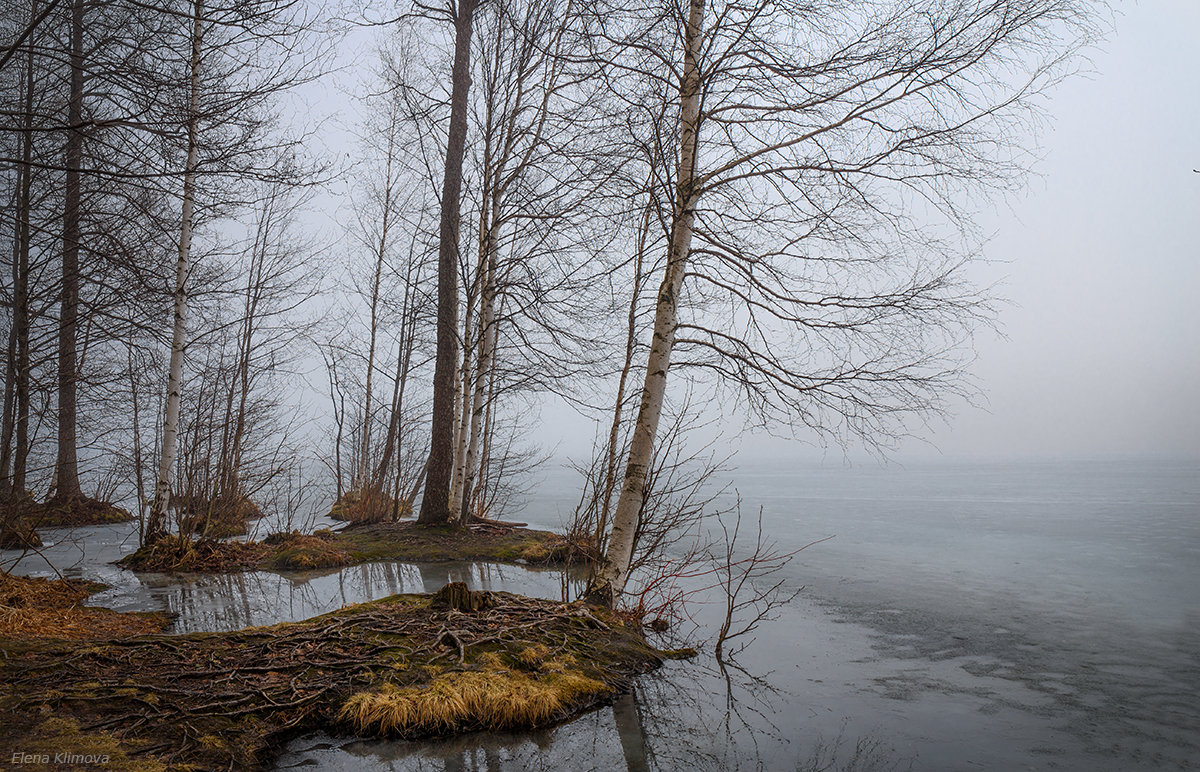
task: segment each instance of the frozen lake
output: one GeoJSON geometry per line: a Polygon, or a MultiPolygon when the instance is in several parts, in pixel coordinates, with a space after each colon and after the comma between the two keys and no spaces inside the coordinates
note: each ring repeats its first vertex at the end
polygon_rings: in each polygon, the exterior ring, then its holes
{"type": "MultiPolygon", "coordinates": [[[[1200,469],[1195,463],[1054,462],[849,468],[840,465],[744,467],[733,474],[746,513],[763,509],[764,524],[785,550],[834,535],[799,555],[786,571],[789,585],[806,588],[737,660],[738,667],[721,671],[707,654],[642,679],[633,695],[567,725],[532,734],[470,736],[443,742],[379,742],[309,735],[290,741],[277,766],[310,769],[870,769],[1042,769],[1075,770],[1196,769],[1200,758],[1200,469]]],[[[562,582],[558,573],[476,564],[407,565],[388,563],[306,574],[253,573],[219,577],[136,576],[106,564],[132,547],[127,525],[48,533],[48,554],[66,574],[98,579],[111,587],[91,601],[121,609],[156,608],[176,613],[175,630],[226,629],[311,616],[352,602],[399,592],[435,590],[448,580],[557,598],[562,582]]],[[[553,527],[574,502],[574,477],[552,471],[522,519],[553,527]]],[[[715,608],[694,606],[701,640],[713,633],[715,608]]],[[[29,560],[22,571],[47,573],[29,560]]]]}

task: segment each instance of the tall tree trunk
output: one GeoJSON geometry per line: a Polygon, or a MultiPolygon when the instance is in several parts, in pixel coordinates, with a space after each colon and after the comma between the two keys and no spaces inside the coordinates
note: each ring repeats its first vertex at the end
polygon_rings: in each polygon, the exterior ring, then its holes
{"type": "Polygon", "coordinates": [[[62,270],[57,368],[58,388],[58,444],[55,474],[55,501],[68,504],[81,496],[78,472],[77,443],[77,330],[80,280],[79,257],[81,233],[80,215],[81,203],[81,169],[83,161],[83,74],[84,60],[83,45],[85,0],[74,0],[71,7],[70,52],[70,89],[68,105],[68,127],[65,143],[65,183],[62,270]]]}
{"type": "Polygon", "coordinates": [[[15,322],[10,329],[6,348],[5,381],[2,423],[0,427],[0,499],[13,492],[12,479],[10,468],[12,455],[15,418],[16,345],[17,341],[15,322]]]}
{"type": "MultiPolygon", "coordinates": [[[[398,347],[392,398],[390,403],[388,424],[380,459],[369,479],[368,486],[373,496],[383,493],[386,486],[387,472],[391,464],[395,445],[398,439],[400,414],[407,371],[405,364],[406,356],[406,345],[403,337],[404,329],[402,328],[398,347]]],[[[404,309],[402,307],[402,319],[406,318],[404,309]]]]}
{"type": "MultiPolygon", "coordinates": [[[[16,378],[17,366],[17,327],[15,315],[10,326],[6,348],[2,416],[0,416],[0,499],[14,492],[10,470],[13,452],[13,441],[15,417],[16,378]]],[[[14,238],[12,256],[12,274],[15,286],[20,268],[20,248],[19,239],[14,238]]],[[[21,179],[26,170],[18,167],[17,180],[18,192],[21,187],[21,179]]],[[[14,291],[14,312],[16,303],[14,291]]]]}
{"type": "Polygon", "coordinates": [[[168,381],[167,403],[165,412],[162,444],[154,497],[144,537],[144,543],[150,543],[166,535],[166,514],[170,500],[172,476],[177,451],[182,383],[183,358],[186,341],[187,280],[189,275],[195,192],[195,172],[199,161],[198,132],[201,45],[203,1],[195,0],[193,11],[192,48],[190,66],[190,90],[187,135],[188,152],[184,174],[180,236],[177,259],[174,293],[174,319],[168,381]]]}
{"type": "Polygon", "coordinates": [[[473,385],[473,392],[470,410],[469,441],[466,448],[463,466],[462,498],[460,503],[459,518],[464,525],[468,524],[473,513],[473,503],[476,498],[476,484],[481,436],[483,432],[483,420],[488,381],[493,363],[495,347],[495,296],[496,244],[498,229],[498,190],[492,193],[490,206],[484,209],[490,212],[481,244],[480,287],[480,319],[477,337],[479,353],[473,385]]]}
{"type": "Polygon", "coordinates": [[[137,515],[139,527],[139,539],[144,538],[146,494],[143,470],[143,452],[141,439],[140,398],[134,359],[134,344],[132,332],[126,350],[132,412],[131,416],[132,424],[132,452],[137,500],[137,515]]]}
{"type": "MultiPolygon", "coordinates": [[[[31,236],[30,219],[33,168],[32,164],[34,67],[34,47],[31,39],[26,64],[24,133],[22,139],[22,174],[17,211],[17,236],[19,247],[14,283],[14,326],[16,334],[15,411],[15,445],[13,457],[12,488],[19,494],[24,491],[29,447],[30,399],[30,350],[29,265],[31,236]]],[[[31,14],[36,10],[36,0],[31,7],[31,14]]]]}
{"type": "Polygon", "coordinates": [[[460,376],[456,383],[457,421],[455,440],[454,469],[449,507],[452,519],[457,519],[464,493],[464,483],[468,436],[470,429],[469,403],[471,396],[471,385],[475,370],[472,359],[479,340],[472,340],[475,301],[478,293],[478,280],[468,293],[467,309],[464,317],[461,368],[460,376]]]}
{"type": "Polygon", "coordinates": [[[238,350],[239,360],[236,372],[238,405],[233,420],[233,427],[226,469],[222,470],[221,494],[230,501],[234,501],[241,491],[240,482],[241,460],[246,428],[250,388],[250,367],[254,344],[254,336],[264,263],[271,230],[275,203],[275,194],[273,190],[264,205],[257,231],[248,280],[243,312],[244,316],[238,350]]]}
{"type": "Polygon", "coordinates": [[[680,92],[680,145],[676,197],[667,267],[657,298],[654,328],[640,404],[625,470],[625,479],[615,512],[607,550],[588,594],[590,601],[612,606],[627,582],[653,448],[664,399],[667,375],[676,332],[677,306],[691,246],[696,201],[695,178],[700,108],[700,96],[698,61],[702,42],[701,29],[705,0],[690,0],[683,52],[684,62],[680,92]]]}
{"type": "MultiPolygon", "coordinates": [[[[0,429],[0,495],[7,493],[23,494],[23,482],[18,486],[15,458],[20,456],[20,437],[15,437],[18,447],[14,449],[14,434],[21,415],[21,400],[22,352],[28,360],[28,300],[26,272],[29,248],[29,203],[31,168],[33,73],[33,40],[30,40],[24,75],[22,79],[23,131],[21,137],[21,162],[17,167],[16,201],[17,219],[14,232],[12,260],[13,295],[13,311],[5,367],[5,385],[3,409],[3,425],[0,429]]],[[[30,19],[31,35],[37,19],[37,1],[31,2],[30,19]]]]}
{"type": "Polygon", "coordinates": [[[452,516],[449,508],[454,459],[455,375],[458,345],[457,327],[458,305],[457,265],[463,161],[468,124],[467,113],[470,78],[469,64],[473,14],[478,0],[458,0],[455,18],[455,52],[452,73],[451,110],[441,202],[438,272],[437,348],[435,366],[430,455],[421,509],[418,522],[422,524],[439,524],[448,522],[452,516]]]}
{"type": "Polygon", "coordinates": [[[635,271],[627,318],[626,341],[623,365],[619,378],[617,393],[614,403],[613,416],[604,461],[603,487],[600,496],[594,537],[597,547],[602,544],[607,528],[612,505],[612,497],[616,487],[620,432],[624,414],[624,406],[636,341],[638,302],[643,282],[643,270],[645,253],[652,213],[652,190],[653,178],[650,178],[647,190],[647,201],[640,227],[635,257],[635,271]]]}
{"type": "MultiPolygon", "coordinates": [[[[490,509],[491,499],[487,491],[489,481],[487,473],[491,463],[491,447],[495,437],[496,415],[495,411],[497,386],[497,372],[495,355],[493,350],[490,369],[487,375],[487,390],[484,402],[484,417],[483,415],[479,460],[477,467],[477,479],[473,496],[481,509],[490,509]]],[[[493,341],[498,339],[499,319],[503,317],[501,304],[499,311],[493,311],[493,341]]]]}
{"type": "MultiPolygon", "coordinates": [[[[404,398],[415,342],[416,326],[412,270],[411,263],[406,278],[401,310],[401,326],[398,338],[398,350],[390,417],[383,455],[375,472],[374,485],[377,490],[383,491],[387,478],[387,473],[392,463],[393,453],[398,457],[401,440],[400,424],[404,406],[404,398]]],[[[399,501],[399,464],[397,464],[397,485],[393,505],[393,520],[396,515],[395,509],[399,501]]]]}
{"type": "MultiPolygon", "coordinates": [[[[344,436],[345,396],[338,386],[336,389],[335,418],[337,429],[335,440],[335,461],[336,495],[339,500],[344,496],[342,449],[344,436]]],[[[332,383],[331,375],[331,389],[335,388],[332,383]]]]}

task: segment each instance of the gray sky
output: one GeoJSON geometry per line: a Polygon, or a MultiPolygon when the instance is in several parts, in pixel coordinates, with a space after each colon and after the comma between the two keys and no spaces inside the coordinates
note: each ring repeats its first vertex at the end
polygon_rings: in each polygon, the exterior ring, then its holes
{"type": "Polygon", "coordinates": [[[946,455],[1200,455],[1200,186],[1200,116],[1200,1],[1168,0],[1164,2],[1120,3],[1114,33],[1093,57],[1093,75],[1071,80],[1055,91],[1047,107],[1054,124],[1043,140],[1044,160],[1026,194],[997,216],[988,258],[1006,263],[988,267],[1007,282],[1000,292],[1015,304],[1001,311],[1005,341],[989,336],[979,341],[977,373],[988,395],[990,412],[962,409],[950,427],[936,431],[931,438],[946,455]]]}
{"type": "MultiPolygon", "coordinates": [[[[981,224],[994,235],[976,277],[983,284],[1003,282],[998,292],[1009,302],[999,313],[1003,337],[984,333],[977,342],[978,361],[973,370],[989,402],[984,410],[961,404],[951,422],[923,433],[927,442],[910,442],[896,455],[900,460],[934,456],[949,458],[1130,456],[1200,456],[1200,176],[1200,104],[1200,1],[1168,0],[1161,2],[1119,3],[1114,31],[1100,49],[1091,53],[1091,75],[1071,79],[1054,91],[1045,106],[1051,124],[1042,136],[1040,162],[1026,192],[1004,203],[981,224]]],[[[749,436],[741,441],[742,457],[821,457],[819,448],[749,436]]],[[[590,427],[548,408],[546,425],[562,431],[560,453],[583,454],[588,446],[590,427]]]]}

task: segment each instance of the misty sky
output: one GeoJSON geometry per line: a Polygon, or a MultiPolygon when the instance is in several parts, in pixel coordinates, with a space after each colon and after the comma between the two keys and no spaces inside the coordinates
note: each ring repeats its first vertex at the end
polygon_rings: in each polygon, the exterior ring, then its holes
{"type": "Polygon", "coordinates": [[[990,267],[1007,281],[1001,293],[1015,304],[1002,310],[1001,321],[1008,340],[987,336],[979,341],[977,373],[988,394],[991,412],[963,409],[949,428],[938,431],[933,440],[947,454],[1057,455],[1123,454],[1200,456],[1200,180],[1200,110],[1200,3],[1189,0],[1120,5],[1113,35],[1092,57],[1093,75],[1068,81],[1053,94],[1047,108],[1054,123],[1043,139],[1044,159],[1026,194],[997,216],[988,258],[1007,263],[990,267]]]}
{"type": "MultiPolygon", "coordinates": [[[[981,224],[993,236],[975,278],[985,286],[1001,281],[1000,336],[985,331],[977,341],[978,360],[973,370],[988,402],[984,410],[961,404],[948,425],[930,427],[923,442],[906,443],[896,457],[986,458],[991,457],[1200,456],[1200,186],[1200,116],[1200,1],[1172,0],[1166,2],[1118,3],[1114,29],[1100,48],[1091,52],[1090,74],[1068,80],[1052,92],[1045,106],[1049,124],[1041,136],[1041,160],[1024,193],[1002,203],[981,224]]],[[[760,437],[744,437],[741,457],[841,458],[842,452],[760,437]]],[[[545,441],[572,455],[586,453],[590,427],[549,408],[545,441]]]]}
{"type": "MultiPolygon", "coordinates": [[[[1040,160],[1025,192],[1000,202],[980,223],[993,236],[974,278],[983,286],[999,283],[1001,336],[985,331],[976,341],[978,360],[972,369],[987,401],[986,409],[960,404],[948,425],[933,426],[896,454],[899,459],[938,456],[952,459],[977,457],[1200,456],[1200,185],[1200,114],[1200,0],[1168,0],[1136,3],[1117,1],[1113,29],[1102,46],[1090,52],[1090,73],[1068,79],[1043,104],[1048,122],[1041,135],[1040,160]]],[[[585,456],[591,443],[594,425],[562,406],[546,406],[537,439],[560,455],[585,456]]],[[[840,457],[842,452],[759,437],[741,439],[742,456],[840,457]]],[[[372,46],[358,46],[360,66],[372,46]]]]}

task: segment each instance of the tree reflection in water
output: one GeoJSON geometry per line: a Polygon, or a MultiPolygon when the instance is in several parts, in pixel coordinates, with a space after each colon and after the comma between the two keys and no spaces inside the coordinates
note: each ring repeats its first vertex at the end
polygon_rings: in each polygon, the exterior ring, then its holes
{"type": "Polygon", "coordinates": [[[912,768],[912,759],[897,757],[893,750],[874,738],[849,738],[840,733],[830,741],[815,732],[811,736],[789,737],[775,725],[779,710],[796,710],[797,697],[772,686],[769,673],[755,673],[735,662],[720,664],[706,654],[698,662],[669,662],[660,672],[639,678],[633,689],[610,705],[555,728],[527,733],[480,733],[420,742],[336,739],[319,733],[294,740],[279,761],[279,768],[426,770],[442,772],[488,772],[536,770],[567,770],[571,772],[645,772],[753,770],[796,770],[800,772],[897,772],[912,768]]]}
{"type": "Polygon", "coordinates": [[[256,571],[222,575],[145,575],[129,582],[131,589],[149,590],[149,595],[135,604],[126,604],[124,610],[166,610],[174,619],[171,631],[177,633],[230,630],[306,619],[352,604],[400,593],[435,592],[450,581],[464,581],[473,589],[520,591],[539,597],[558,598],[560,585],[558,573],[517,566],[470,563],[411,564],[392,562],[376,562],[336,569],[284,573],[256,571]]]}
{"type": "Polygon", "coordinates": [[[636,687],[615,699],[612,708],[614,721],[628,772],[650,772],[650,751],[644,731],[640,709],[636,699],[636,687]]]}

